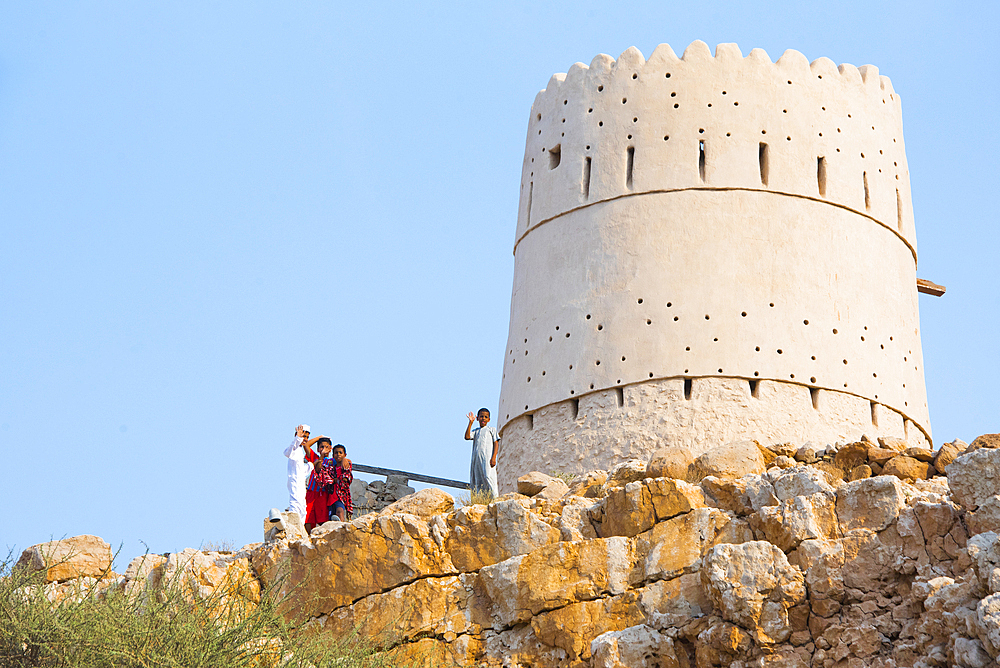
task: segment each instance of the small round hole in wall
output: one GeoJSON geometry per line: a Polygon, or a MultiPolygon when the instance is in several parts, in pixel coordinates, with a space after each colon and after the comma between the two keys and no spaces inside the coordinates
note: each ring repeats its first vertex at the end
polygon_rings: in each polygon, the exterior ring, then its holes
{"type": "Polygon", "coordinates": [[[731,137],[731,133],[729,132],[727,132],[726,135],[727,137],[731,137]]]}
{"type": "Polygon", "coordinates": [[[621,379],[618,379],[616,382],[616,384],[621,384],[621,379]]]}
{"type": "Polygon", "coordinates": [[[626,357],[624,356],[623,355],[621,359],[623,362],[626,361],[626,357]]]}
{"type": "Polygon", "coordinates": [[[816,356],[811,356],[811,360],[815,361],[816,360],[816,356]]]}
{"type": "Polygon", "coordinates": [[[668,141],[669,139],[669,135],[665,135],[663,138],[664,141],[668,141]]]}
{"type": "Polygon", "coordinates": [[[783,350],[781,349],[777,349],[777,353],[779,354],[783,354],[783,350]]]}
{"type": "Polygon", "coordinates": [[[565,335],[566,338],[569,338],[570,337],[570,333],[567,332],[565,335]]]}
{"type": "Polygon", "coordinates": [[[551,335],[549,338],[549,342],[550,342],[554,339],[553,338],[551,335]]]}
{"type": "Polygon", "coordinates": [[[627,134],[627,139],[632,139],[632,135],[630,133],[628,136],[627,134]]]}
{"type": "Polygon", "coordinates": [[[668,73],[665,73],[665,78],[669,78],[671,77],[671,73],[670,72],[666,72],[668,73]]]}
{"type": "Polygon", "coordinates": [[[674,106],[675,109],[679,108],[679,104],[675,103],[674,106]]]}
{"type": "Polygon", "coordinates": [[[573,365],[571,363],[569,366],[570,371],[571,370],[573,369],[573,365]]]}
{"type": "Polygon", "coordinates": [[[705,316],[706,321],[707,320],[711,319],[710,318],[710,317],[707,313],[705,316]]]}
{"type": "Polygon", "coordinates": [[[590,150],[591,146],[590,145],[586,145],[586,150],[590,150]]]}
{"type": "Polygon", "coordinates": [[[867,328],[869,327],[865,326],[862,328],[866,331],[869,329],[867,328]]]}
{"type": "Polygon", "coordinates": [[[793,379],[794,379],[795,375],[794,377],[794,374],[790,374],[790,378],[793,379]]]}
{"type": "Polygon", "coordinates": [[[776,305],[773,303],[769,303],[769,306],[773,308],[776,305]]]}
{"type": "Polygon", "coordinates": [[[572,396],[573,395],[575,394],[575,390],[571,390],[570,392],[572,396]]]}
{"type": "Polygon", "coordinates": [[[786,139],[787,141],[791,141],[792,138],[789,136],[787,136],[786,139]]]}
{"type": "Polygon", "coordinates": [[[634,80],[637,79],[637,73],[634,73],[632,76],[633,81],[634,80]]]}
{"type": "Polygon", "coordinates": [[[699,133],[703,133],[702,134],[706,131],[702,128],[700,128],[699,131],[699,133]]]}
{"type": "Polygon", "coordinates": [[[884,350],[884,344],[880,344],[880,349],[884,350]]]}
{"type": "Polygon", "coordinates": [[[593,108],[592,107],[588,109],[588,113],[592,113],[593,112],[593,108]]]}
{"type": "Polygon", "coordinates": [[[544,376],[546,375],[546,371],[543,370],[541,375],[544,376]]]}
{"type": "Polygon", "coordinates": [[[527,382],[531,383],[529,382],[531,382],[531,377],[527,377],[527,382]]]}
{"type": "Polygon", "coordinates": [[[633,123],[636,123],[638,119],[639,118],[635,117],[633,119],[633,123]]]}
{"type": "Polygon", "coordinates": [[[626,104],[627,102],[627,98],[622,98],[622,104],[626,104]]]}
{"type": "Polygon", "coordinates": [[[643,299],[642,298],[638,298],[637,301],[638,304],[642,304],[643,303],[643,299]]]}
{"type": "Polygon", "coordinates": [[[525,356],[529,355],[528,354],[528,352],[526,349],[525,351],[525,356]]]}
{"type": "Polygon", "coordinates": [[[527,343],[528,341],[528,339],[524,339],[524,343],[527,343]]]}
{"type": "Polygon", "coordinates": [[[603,85],[599,85],[597,88],[598,92],[602,92],[604,90],[604,86],[603,85]]]}
{"type": "Polygon", "coordinates": [[[599,324],[597,327],[597,330],[600,331],[603,329],[603,324],[599,324]]]}
{"type": "Polygon", "coordinates": [[[591,388],[589,389],[594,389],[595,386],[592,382],[589,387],[591,388]]]}
{"type": "Polygon", "coordinates": [[[833,334],[838,334],[838,331],[835,327],[832,331],[833,334]]]}
{"type": "Polygon", "coordinates": [[[679,320],[679,317],[677,316],[676,315],[673,319],[675,322],[679,320]]]}
{"type": "Polygon", "coordinates": [[[556,327],[555,325],[555,329],[557,332],[560,328],[561,327],[557,325],[556,327]]]}
{"type": "Polygon", "coordinates": [[[599,127],[603,127],[603,121],[599,121],[599,127]]]}
{"type": "Polygon", "coordinates": [[[529,406],[527,404],[525,407],[525,410],[528,410],[529,406]]]}
{"type": "Polygon", "coordinates": [[[739,104],[738,100],[737,102],[732,103],[734,104],[734,106],[738,106],[739,104]]]}
{"type": "Polygon", "coordinates": [[[647,319],[646,322],[647,325],[651,325],[651,319],[647,319]]]}
{"type": "Polygon", "coordinates": [[[816,383],[816,377],[811,377],[810,380],[811,383],[816,383]]]}
{"type": "Polygon", "coordinates": [[[666,307],[668,308],[672,307],[672,303],[671,302],[667,302],[666,307]]]}
{"type": "Polygon", "coordinates": [[[600,360],[596,360],[595,363],[595,365],[599,366],[601,364],[600,360]]]}
{"type": "Polygon", "coordinates": [[[653,372],[649,372],[649,376],[651,379],[654,375],[653,372]]]}
{"type": "Polygon", "coordinates": [[[754,376],[759,376],[759,372],[757,371],[755,371],[754,374],[754,376]]]}
{"type": "Polygon", "coordinates": [[[873,377],[876,377],[877,379],[877,373],[874,373],[873,371],[873,377]]]}
{"type": "Polygon", "coordinates": [[[714,343],[715,342],[718,342],[718,338],[716,337],[717,338],[713,338],[714,343]]]}
{"type": "Polygon", "coordinates": [[[711,108],[712,107],[712,103],[708,103],[707,106],[707,107],[711,108]]]}
{"type": "Polygon", "coordinates": [[[843,362],[844,365],[847,365],[848,364],[848,360],[846,359],[844,359],[843,362]]]}
{"type": "Polygon", "coordinates": [[[809,325],[809,321],[808,320],[804,320],[803,323],[805,325],[809,325]]]}
{"type": "Polygon", "coordinates": [[[783,113],[787,113],[787,109],[783,109],[783,113]]]}
{"type": "Polygon", "coordinates": [[[685,351],[690,351],[690,346],[686,346],[688,347],[685,347],[685,351]]]}
{"type": "Polygon", "coordinates": [[[755,347],[755,351],[760,352],[760,348],[761,347],[757,346],[755,347]]]}
{"type": "Polygon", "coordinates": [[[849,384],[845,383],[843,384],[844,388],[846,388],[849,386],[847,385],[849,384]]]}
{"type": "Polygon", "coordinates": [[[862,342],[865,341],[865,337],[863,336],[860,337],[860,338],[862,342]]]}
{"type": "Polygon", "coordinates": [[[588,314],[584,317],[588,320],[592,318],[591,314],[588,314]]]}

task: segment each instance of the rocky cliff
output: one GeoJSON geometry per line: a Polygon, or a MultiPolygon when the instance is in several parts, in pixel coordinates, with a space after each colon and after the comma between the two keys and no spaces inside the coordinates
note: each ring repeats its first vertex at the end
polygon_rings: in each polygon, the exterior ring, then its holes
{"type": "MultiPolygon", "coordinates": [[[[520,478],[519,491],[488,504],[454,508],[453,498],[438,490],[424,490],[351,522],[324,524],[306,538],[289,519],[286,532],[232,554],[195,552],[140,558],[105,586],[137,587],[171,574],[187,574],[200,596],[219,589],[253,604],[263,592],[281,598],[285,616],[313,632],[343,636],[356,630],[395,651],[398,665],[469,666],[671,666],[993,666],[1000,650],[1000,435],[987,435],[967,446],[958,441],[933,452],[889,440],[817,448],[784,446],[767,449],[751,443],[717,447],[694,459],[677,449],[657,453],[649,462],[627,462],[608,472],[595,471],[567,481],[535,472],[520,478]]],[[[96,573],[67,570],[51,575],[53,597],[96,573]]],[[[44,569],[51,546],[27,549],[22,563],[44,569]]]]}

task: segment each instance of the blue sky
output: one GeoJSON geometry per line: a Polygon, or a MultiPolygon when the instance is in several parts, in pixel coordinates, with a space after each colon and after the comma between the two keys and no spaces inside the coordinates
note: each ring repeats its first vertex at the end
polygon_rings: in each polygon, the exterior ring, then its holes
{"type": "Polygon", "coordinates": [[[648,57],[660,42],[680,53],[694,39],[764,48],[774,60],[787,48],[840,62],[877,65],[901,96],[919,246],[919,275],[949,287],[945,298],[920,298],[922,341],[935,442],[999,431],[1000,373],[996,206],[1000,11],[996,3],[813,3],[791,2],[614,3],[584,2],[473,3],[4,3],[0,8],[0,454],[1,546],[14,551],[54,537],[92,532],[122,548],[119,567],[146,548],[161,553],[224,539],[239,545],[259,540],[262,515],[286,502],[284,449],[298,421],[330,435],[359,462],[461,479],[469,474],[464,414],[497,403],[508,320],[521,159],[530,104],[552,74],[635,45],[648,57]]]}

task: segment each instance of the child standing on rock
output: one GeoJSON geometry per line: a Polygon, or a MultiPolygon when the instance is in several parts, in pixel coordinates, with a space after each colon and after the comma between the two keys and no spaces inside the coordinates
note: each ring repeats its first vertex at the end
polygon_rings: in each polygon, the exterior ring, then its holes
{"type": "Polygon", "coordinates": [[[492,497],[499,496],[496,470],[497,458],[500,442],[494,426],[487,426],[490,420],[490,413],[488,409],[482,407],[475,416],[472,412],[467,415],[469,422],[465,435],[465,440],[473,440],[472,460],[470,470],[470,489],[474,492],[488,493],[492,497]],[[478,419],[479,427],[472,429],[472,425],[478,419]]]}
{"type": "Polygon", "coordinates": [[[351,460],[347,458],[346,447],[338,443],[333,449],[332,461],[327,461],[324,465],[324,470],[330,482],[326,486],[329,495],[328,504],[331,520],[335,516],[341,521],[346,521],[353,511],[350,488],[353,477],[351,460]]]}
{"type": "Polygon", "coordinates": [[[305,458],[314,468],[310,476],[305,495],[306,511],[304,522],[307,533],[311,533],[313,528],[328,521],[329,517],[328,507],[330,500],[326,488],[332,481],[326,467],[333,460],[330,456],[331,448],[331,440],[324,436],[317,439],[319,456],[310,449],[306,453],[305,458]]]}

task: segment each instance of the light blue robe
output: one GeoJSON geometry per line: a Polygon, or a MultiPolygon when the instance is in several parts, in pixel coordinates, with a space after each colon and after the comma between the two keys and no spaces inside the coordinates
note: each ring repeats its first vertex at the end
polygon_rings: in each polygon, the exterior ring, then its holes
{"type": "Polygon", "coordinates": [[[475,491],[489,491],[494,497],[499,496],[496,468],[489,465],[493,450],[493,444],[498,438],[495,428],[491,424],[484,427],[477,427],[471,432],[473,445],[470,472],[470,488],[475,491]]]}

